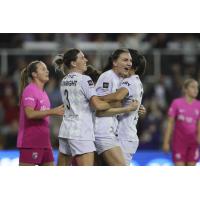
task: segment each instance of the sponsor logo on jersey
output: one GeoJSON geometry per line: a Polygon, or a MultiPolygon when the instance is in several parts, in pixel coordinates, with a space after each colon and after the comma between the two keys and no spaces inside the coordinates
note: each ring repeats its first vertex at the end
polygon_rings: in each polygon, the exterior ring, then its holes
{"type": "Polygon", "coordinates": [[[94,84],[92,80],[88,80],[88,82],[89,86],[93,86],[94,84]]]}
{"type": "Polygon", "coordinates": [[[34,160],[38,158],[38,152],[33,152],[32,155],[32,157],[34,160]]]}
{"type": "Polygon", "coordinates": [[[107,82],[103,82],[103,88],[108,88],[109,87],[109,83],[107,82]]]}
{"type": "Polygon", "coordinates": [[[25,101],[26,100],[34,101],[34,98],[30,97],[25,97],[25,101]]]}
{"type": "Polygon", "coordinates": [[[126,80],[126,82],[121,83],[128,86],[130,86],[130,82],[129,84],[126,80]]]}

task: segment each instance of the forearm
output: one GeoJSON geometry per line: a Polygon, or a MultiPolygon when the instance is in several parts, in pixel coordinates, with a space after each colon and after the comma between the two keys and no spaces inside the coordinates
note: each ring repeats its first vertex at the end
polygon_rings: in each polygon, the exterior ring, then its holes
{"type": "Polygon", "coordinates": [[[131,111],[132,110],[128,107],[123,107],[119,108],[111,108],[107,110],[103,111],[98,111],[96,114],[97,117],[103,117],[112,116],[123,113],[127,113],[131,111]]]}
{"type": "Polygon", "coordinates": [[[171,139],[172,134],[174,125],[174,120],[173,119],[169,119],[168,121],[166,130],[164,136],[164,143],[169,143],[171,139]]]}
{"type": "Polygon", "coordinates": [[[42,119],[46,117],[47,116],[51,115],[51,111],[49,110],[45,110],[43,111],[33,111],[28,113],[27,116],[29,119],[42,119]]]}

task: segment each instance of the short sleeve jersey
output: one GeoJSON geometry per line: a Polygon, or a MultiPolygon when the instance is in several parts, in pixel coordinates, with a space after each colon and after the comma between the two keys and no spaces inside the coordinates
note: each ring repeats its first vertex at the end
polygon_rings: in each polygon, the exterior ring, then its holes
{"type": "Polygon", "coordinates": [[[138,109],[129,113],[120,115],[118,119],[119,119],[119,125],[118,123],[117,133],[120,139],[132,141],[138,140],[136,127],[138,119],[138,110],[142,100],[143,92],[143,86],[138,75],[132,75],[131,77],[124,79],[120,86],[120,88],[125,88],[128,90],[128,94],[126,98],[125,98],[123,102],[123,106],[127,106],[129,104],[134,100],[137,100],[139,103],[138,109]]]}
{"type": "Polygon", "coordinates": [[[24,90],[22,94],[20,105],[20,109],[19,128],[17,142],[17,147],[20,148],[51,148],[50,136],[49,125],[49,117],[46,117],[42,119],[28,119],[26,116],[25,112],[25,108],[28,107],[32,108],[37,111],[41,111],[50,109],[50,104],[49,99],[45,91],[41,89],[34,83],[30,83],[24,90]]]}
{"type": "Polygon", "coordinates": [[[94,84],[90,77],[82,74],[73,72],[64,77],[61,83],[60,89],[63,102],[65,106],[65,112],[59,133],[59,137],[64,138],[82,140],[90,140],[94,141],[94,132],[93,115],[92,110],[90,106],[90,100],[92,97],[97,95],[94,86],[94,84]]]}
{"type": "MultiPolygon", "coordinates": [[[[104,72],[99,78],[95,86],[97,93],[98,96],[102,96],[110,94],[116,92],[116,91],[119,87],[123,79],[121,77],[117,76],[115,72],[113,70],[109,70],[109,71],[104,72]]],[[[111,138],[115,137],[115,135],[118,123],[116,116],[112,116],[114,117],[96,117],[95,120],[95,137],[102,137],[111,138]]]]}
{"type": "Polygon", "coordinates": [[[175,120],[175,124],[173,137],[180,138],[188,140],[196,140],[197,128],[197,124],[199,119],[200,121],[200,103],[198,100],[194,100],[191,104],[188,103],[184,97],[180,98],[178,98],[173,101],[170,106],[168,111],[168,115],[169,117],[173,117],[175,120]]]}

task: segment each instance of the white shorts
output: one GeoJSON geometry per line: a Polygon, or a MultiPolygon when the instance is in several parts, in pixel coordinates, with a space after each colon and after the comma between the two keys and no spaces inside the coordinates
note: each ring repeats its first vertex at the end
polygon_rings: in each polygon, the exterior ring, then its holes
{"type": "Polygon", "coordinates": [[[97,154],[99,155],[105,151],[118,146],[120,147],[120,146],[119,142],[117,138],[113,137],[114,138],[95,138],[95,143],[97,154]]]}
{"type": "Polygon", "coordinates": [[[95,144],[94,146],[94,141],[80,140],[76,140],[63,138],[59,138],[59,151],[64,154],[72,156],[81,155],[87,153],[93,152],[96,151],[95,144]]]}
{"type": "Polygon", "coordinates": [[[134,155],[137,149],[139,144],[139,140],[135,141],[129,141],[123,140],[119,140],[120,146],[124,155],[125,161],[126,161],[126,165],[128,165],[129,166],[131,162],[133,155],[133,153],[134,155]]]}

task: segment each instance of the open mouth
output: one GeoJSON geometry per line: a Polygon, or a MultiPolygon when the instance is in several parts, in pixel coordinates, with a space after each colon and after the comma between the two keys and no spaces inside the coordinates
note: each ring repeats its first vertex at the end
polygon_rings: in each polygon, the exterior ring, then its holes
{"type": "Polygon", "coordinates": [[[123,68],[127,71],[130,69],[127,67],[123,68]]]}

